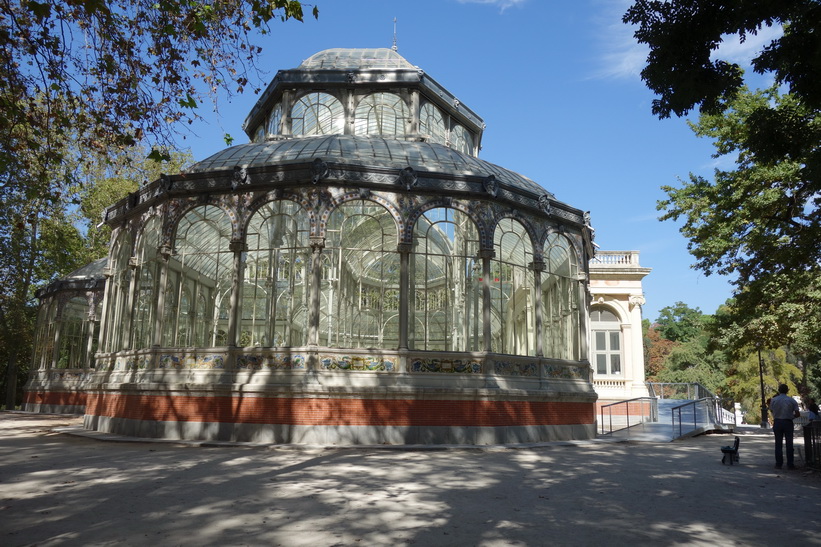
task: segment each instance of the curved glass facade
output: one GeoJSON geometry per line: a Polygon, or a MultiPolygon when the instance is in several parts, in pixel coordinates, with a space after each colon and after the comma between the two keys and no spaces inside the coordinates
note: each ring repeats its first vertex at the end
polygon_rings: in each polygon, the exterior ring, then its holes
{"type": "MultiPolygon", "coordinates": [[[[321,246],[311,245],[309,213],[297,202],[283,199],[267,202],[251,213],[243,241],[232,245],[233,226],[228,212],[215,205],[194,206],[179,219],[173,249],[164,269],[158,252],[160,220],[152,217],[136,247],[137,261],[129,261],[127,236],[120,236],[109,292],[112,317],[121,317],[123,309],[131,309],[132,349],[151,348],[157,316],[163,318],[159,346],[171,348],[235,346],[244,347],[299,347],[314,343],[327,348],[363,348],[397,350],[406,337],[409,350],[459,352],[483,351],[486,347],[485,294],[488,290],[489,350],[495,353],[528,356],[538,355],[536,319],[542,318],[544,356],[560,359],[578,359],[580,351],[580,290],[577,261],[572,244],[563,235],[552,233],[544,244],[545,271],[541,272],[541,308],[536,305],[533,240],[523,224],[515,219],[501,218],[494,231],[492,257],[484,265],[476,219],[461,210],[440,206],[420,213],[413,226],[412,240],[404,267],[396,218],[382,205],[364,199],[342,203],[329,211],[321,246]],[[126,283],[134,272],[134,296],[128,307],[126,283]],[[311,304],[312,286],[317,283],[317,306],[311,304]],[[402,268],[407,268],[408,290],[402,287],[402,268]],[[402,300],[407,302],[407,321],[402,321],[402,300]],[[165,279],[165,291],[156,291],[161,279],[165,279]],[[311,323],[316,320],[315,339],[311,339],[311,323]],[[163,314],[156,312],[162,299],[163,314]],[[231,329],[233,315],[238,328],[231,329]]],[[[108,347],[118,347],[127,334],[115,326],[108,334],[108,347]]]]}

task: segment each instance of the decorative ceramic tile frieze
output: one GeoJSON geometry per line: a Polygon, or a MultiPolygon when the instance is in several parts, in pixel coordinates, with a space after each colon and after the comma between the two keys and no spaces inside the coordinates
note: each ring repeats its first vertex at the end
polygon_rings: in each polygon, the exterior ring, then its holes
{"type": "Polygon", "coordinates": [[[411,361],[410,368],[411,372],[457,373],[464,374],[477,374],[482,372],[482,364],[476,361],[457,359],[440,359],[436,358],[426,359],[416,358],[411,361]]]}
{"type": "Polygon", "coordinates": [[[182,360],[179,356],[173,355],[163,355],[160,357],[159,368],[162,369],[174,369],[178,370],[183,368],[183,364],[182,360]]]}
{"type": "Polygon", "coordinates": [[[544,365],[545,377],[557,379],[577,379],[584,380],[588,379],[588,370],[586,367],[576,366],[568,366],[549,364],[544,365]]]}
{"type": "Polygon", "coordinates": [[[152,358],[148,355],[137,356],[129,357],[125,358],[124,370],[143,370],[151,368],[151,364],[152,358]]]}
{"type": "Polygon", "coordinates": [[[494,361],[494,371],[497,375],[531,377],[538,377],[538,368],[536,363],[511,363],[499,361],[494,361]]]}
{"type": "Polygon", "coordinates": [[[255,371],[264,369],[273,370],[306,370],[306,358],[302,355],[278,354],[267,354],[265,355],[238,355],[236,359],[236,366],[237,370],[248,370],[255,371]]]}
{"type": "Polygon", "coordinates": [[[395,370],[396,366],[394,362],[390,360],[375,356],[354,356],[322,355],[319,357],[320,368],[324,370],[366,371],[383,371],[390,372],[395,370]]]}
{"type": "Polygon", "coordinates": [[[196,356],[189,356],[184,359],[185,368],[194,369],[202,369],[207,370],[224,369],[224,355],[198,355],[196,356]]]}
{"type": "Polygon", "coordinates": [[[87,373],[78,371],[53,371],[49,374],[48,379],[52,381],[80,381],[84,380],[90,376],[87,373]]]}

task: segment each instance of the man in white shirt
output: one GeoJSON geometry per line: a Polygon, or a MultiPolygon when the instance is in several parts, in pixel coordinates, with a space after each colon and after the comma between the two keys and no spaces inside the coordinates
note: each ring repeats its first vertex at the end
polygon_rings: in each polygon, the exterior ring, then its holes
{"type": "Polygon", "coordinates": [[[793,447],[793,419],[800,415],[798,403],[792,398],[787,395],[789,389],[786,384],[780,384],[778,388],[779,395],[771,399],[770,406],[770,410],[773,416],[773,430],[775,437],[775,449],[776,469],[781,469],[783,465],[783,447],[784,441],[786,438],[787,465],[788,469],[795,469],[793,447]]]}

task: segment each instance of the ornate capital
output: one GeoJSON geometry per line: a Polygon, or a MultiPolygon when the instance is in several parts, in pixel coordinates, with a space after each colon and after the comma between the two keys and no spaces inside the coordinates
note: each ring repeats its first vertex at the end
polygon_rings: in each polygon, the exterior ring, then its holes
{"type": "Polygon", "coordinates": [[[325,244],[325,239],[317,237],[311,237],[309,244],[313,253],[316,254],[321,253],[324,248],[325,244]]]}

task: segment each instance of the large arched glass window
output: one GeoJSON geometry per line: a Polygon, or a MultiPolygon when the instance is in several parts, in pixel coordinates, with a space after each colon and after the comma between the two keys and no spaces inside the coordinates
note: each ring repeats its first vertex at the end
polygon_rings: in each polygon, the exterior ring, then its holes
{"type": "Polygon", "coordinates": [[[89,305],[86,297],[78,296],[70,299],[63,306],[60,323],[59,347],[56,367],[61,368],[85,368],[87,362],[89,329],[93,326],[89,321],[89,305]]]}
{"type": "Polygon", "coordinates": [[[460,211],[448,208],[437,208],[428,211],[421,216],[414,227],[414,251],[410,261],[410,295],[409,344],[412,349],[438,351],[479,351],[483,348],[482,297],[482,270],[481,261],[477,256],[479,248],[478,230],[468,215],[460,211]]]}
{"type": "Polygon", "coordinates": [[[310,266],[309,231],[308,213],[298,203],[283,200],[266,204],[256,211],[248,226],[246,239],[248,252],[244,272],[240,334],[240,346],[301,346],[307,344],[308,275],[310,266]]]}
{"type": "Polygon", "coordinates": [[[621,324],[615,313],[606,307],[600,306],[591,307],[590,315],[592,339],[592,353],[596,374],[602,376],[622,376],[622,361],[621,324]]]}
{"type": "Polygon", "coordinates": [[[405,126],[409,115],[406,105],[399,95],[379,92],[366,96],[360,102],[355,111],[355,135],[375,135],[404,137],[406,132],[405,126]]]}
{"type": "Polygon", "coordinates": [[[137,243],[136,253],[137,261],[135,272],[136,292],[132,309],[132,348],[137,349],[151,347],[156,315],[156,285],[159,275],[158,251],[161,233],[161,220],[156,216],[150,218],[143,228],[142,234],[137,243]]]}
{"type": "Polygon", "coordinates": [[[450,147],[458,151],[470,155],[474,154],[473,140],[471,135],[466,128],[458,124],[453,126],[450,136],[450,147]]]}
{"type": "Polygon", "coordinates": [[[428,142],[446,144],[447,140],[447,131],[445,122],[442,113],[437,107],[430,103],[424,103],[420,110],[420,133],[427,138],[428,142]]]}
{"type": "Polygon", "coordinates": [[[542,295],[542,309],[544,341],[543,348],[545,356],[560,359],[579,359],[580,343],[578,262],[570,241],[562,235],[553,233],[548,236],[544,248],[546,271],[542,273],[541,289],[542,295]]]}
{"type": "Polygon", "coordinates": [[[520,355],[535,355],[535,317],[532,273],[528,267],[533,260],[532,244],[529,235],[520,223],[511,219],[502,219],[497,226],[494,236],[495,257],[491,262],[491,348],[492,352],[520,355]]]}
{"type": "Polygon", "coordinates": [[[342,134],[344,130],[344,110],[341,102],[329,93],[315,92],[301,97],[294,105],[291,112],[293,135],[325,135],[342,134]]]}
{"type": "Polygon", "coordinates": [[[233,253],[230,249],[232,229],[228,214],[220,208],[212,205],[204,205],[191,209],[178,223],[174,247],[176,251],[169,261],[168,284],[166,289],[163,340],[162,344],[167,347],[183,347],[192,343],[192,333],[197,331],[191,321],[196,317],[203,318],[206,328],[203,338],[206,346],[226,345],[232,342],[227,339],[229,305],[233,271],[233,253]],[[194,303],[203,308],[194,310],[194,303]]]}
{"type": "Polygon", "coordinates": [[[397,250],[398,237],[395,221],[385,207],[364,200],[340,205],[330,216],[327,224],[325,248],[323,252],[319,344],[331,347],[396,349],[399,344],[399,299],[400,259],[397,250]]]}
{"type": "Polygon", "coordinates": [[[129,264],[129,260],[131,256],[131,238],[127,231],[123,230],[118,237],[112,251],[112,267],[113,274],[107,283],[108,300],[106,321],[107,341],[107,351],[114,352],[127,349],[129,338],[128,333],[130,326],[127,319],[128,311],[128,293],[132,273],[129,264]]]}

